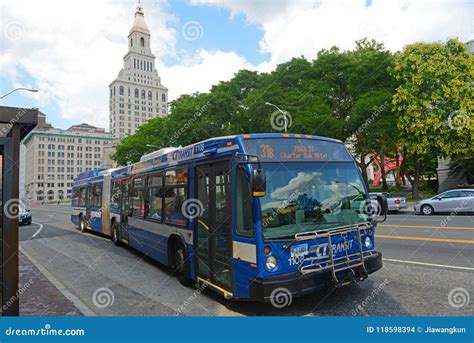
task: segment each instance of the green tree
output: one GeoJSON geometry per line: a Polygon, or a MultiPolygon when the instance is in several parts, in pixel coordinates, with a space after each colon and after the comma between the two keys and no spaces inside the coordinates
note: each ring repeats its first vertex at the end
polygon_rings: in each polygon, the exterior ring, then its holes
{"type": "Polygon", "coordinates": [[[409,160],[413,166],[413,173],[408,175],[413,188],[413,197],[417,199],[420,178],[424,170],[424,165],[423,161],[426,156],[440,155],[445,156],[472,154],[474,147],[472,143],[474,137],[473,98],[473,89],[470,84],[474,78],[473,56],[468,53],[466,45],[454,38],[444,43],[419,43],[407,45],[401,53],[396,54],[394,66],[392,72],[399,84],[393,99],[394,110],[398,116],[397,122],[400,133],[400,141],[406,153],[405,158],[409,160]]]}
{"type": "Polygon", "coordinates": [[[139,127],[135,134],[125,137],[115,148],[115,152],[112,156],[112,159],[116,161],[117,164],[122,166],[139,161],[141,156],[152,151],[157,150],[157,147],[167,146],[167,142],[163,137],[163,129],[169,120],[168,116],[164,118],[160,117],[152,119],[147,123],[139,127]]]}

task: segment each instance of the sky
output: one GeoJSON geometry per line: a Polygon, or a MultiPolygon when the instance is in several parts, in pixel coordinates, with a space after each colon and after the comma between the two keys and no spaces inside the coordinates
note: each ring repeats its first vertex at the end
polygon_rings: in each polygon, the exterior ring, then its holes
{"type": "MultiPolygon", "coordinates": [[[[151,48],[157,58],[156,66],[162,82],[169,90],[169,100],[175,99],[182,94],[208,91],[213,84],[231,79],[238,70],[245,69],[267,72],[294,57],[304,56],[309,60],[314,59],[319,50],[336,46],[343,50],[352,49],[356,40],[365,37],[373,38],[383,43],[390,51],[400,51],[406,43],[444,41],[455,36],[465,42],[474,38],[474,0],[253,0],[141,0],[151,35],[151,48]]],[[[1,106],[38,107],[55,127],[65,128],[83,122],[108,129],[108,86],[116,77],[123,65],[123,57],[127,50],[127,36],[133,21],[136,1],[104,0],[0,0],[0,96],[17,87],[35,87],[39,93],[16,92],[0,100],[1,106]]]]}

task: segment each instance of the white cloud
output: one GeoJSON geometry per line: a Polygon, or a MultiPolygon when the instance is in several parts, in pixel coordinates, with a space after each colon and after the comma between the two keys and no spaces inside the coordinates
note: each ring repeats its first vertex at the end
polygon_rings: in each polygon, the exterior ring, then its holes
{"type": "Polygon", "coordinates": [[[335,45],[343,49],[353,49],[355,41],[366,36],[384,43],[387,48],[393,51],[402,49],[405,44],[420,41],[443,41],[451,37],[457,37],[465,41],[472,38],[472,2],[468,0],[411,1],[407,0],[374,0],[367,8],[365,0],[324,0],[292,1],[288,0],[272,1],[236,1],[214,0],[191,0],[195,4],[202,4],[228,8],[233,16],[243,13],[250,23],[260,25],[265,33],[260,43],[261,51],[271,55],[270,64],[274,66],[297,56],[303,55],[310,59],[315,58],[317,51],[335,45]]]}
{"type": "Polygon", "coordinates": [[[245,59],[234,52],[223,52],[218,50],[213,52],[203,50],[199,50],[195,59],[185,64],[173,66],[162,71],[162,79],[166,80],[166,84],[169,89],[169,97],[172,99],[176,98],[181,94],[187,94],[197,92],[204,92],[209,91],[212,85],[219,83],[219,81],[226,81],[232,78],[237,71],[241,69],[255,69],[255,66],[248,63],[245,59]]]}
{"type": "MultiPolygon", "coordinates": [[[[57,104],[61,117],[81,121],[104,127],[108,127],[108,85],[116,76],[123,64],[122,58],[127,48],[127,36],[133,20],[135,1],[61,1],[57,0],[33,1],[3,0],[0,15],[0,72],[10,78],[13,84],[19,84],[19,71],[26,71],[34,81],[40,92],[36,94],[40,108],[51,102],[57,104]]],[[[156,2],[146,8],[145,18],[154,18],[147,21],[152,34],[152,47],[157,56],[174,55],[176,32],[166,25],[173,17],[166,12],[166,3],[156,2]]]]}

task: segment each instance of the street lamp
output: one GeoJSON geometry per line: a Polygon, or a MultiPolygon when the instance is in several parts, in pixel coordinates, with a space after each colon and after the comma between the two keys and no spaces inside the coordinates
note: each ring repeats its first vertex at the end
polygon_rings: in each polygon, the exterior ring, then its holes
{"type": "Polygon", "coordinates": [[[268,102],[265,102],[265,105],[272,106],[276,108],[277,110],[283,114],[284,122],[284,128],[285,134],[287,131],[287,125],[288,127],[287,119],[287,112],[286,112],[282,110],[276,105],[272,103],[268,102]]]}
{"type": "Polygon", "coordinates": [[[30,92],[38,92],[38,90],[36,89],[30,88],[32,89],[22,87],[18,87],[20,88],[17,88],[7,93],[2,96],[0,96],[0,99],[2,99],[14,92],[16,91],[23,90],[30,92]]]}

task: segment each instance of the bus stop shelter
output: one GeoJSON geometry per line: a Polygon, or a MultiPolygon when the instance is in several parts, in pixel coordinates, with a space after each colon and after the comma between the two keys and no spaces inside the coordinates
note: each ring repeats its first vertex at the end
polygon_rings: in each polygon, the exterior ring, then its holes
{"type": "Polygon", "coordinates": [[[30,109],[0,106],[0,204],[1,209],[0,216],[0,235],[1,239],[0,250],[0,258],[1,262],[0,271],[0,299],[2,305],[0,311],[1,315],[15,316],[19,315],[19,294],[18,290],[19,278],[19,243],[18,220],[19,192],[19,161],[20,141],[36,126],[38,119],[38,109],[30,109]]]}

